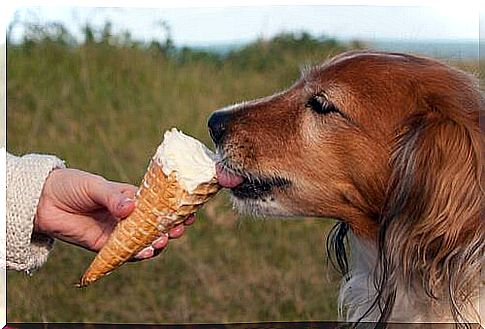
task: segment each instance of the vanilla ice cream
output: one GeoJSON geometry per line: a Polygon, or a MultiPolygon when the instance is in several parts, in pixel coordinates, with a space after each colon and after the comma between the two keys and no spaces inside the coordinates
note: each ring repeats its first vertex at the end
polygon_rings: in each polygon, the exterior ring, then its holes
{"type": "Polygon", "coordinates": [[[196,139],[186,135],[174,128],[165,132],[163,142],[158,148],[156,153],[153,158],[162,168],[164,174],[168,176],[174,171],[179,182],[189,193],[193,192],[199,184],[207,182],[214,178],[216,174],[214,155],[206,146],[196,139]]]}

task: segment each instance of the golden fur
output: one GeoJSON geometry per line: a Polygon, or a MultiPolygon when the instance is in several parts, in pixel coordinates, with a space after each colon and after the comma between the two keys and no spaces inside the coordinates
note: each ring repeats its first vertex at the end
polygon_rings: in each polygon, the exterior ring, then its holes
{"type": "MultiPolygon", "coordinates": [[[[373,254],[367,276],[373,287],[357,313],[347,318],[354,320],[388,321],[395,319],[412,322],[422,318],[430,321],[448,319],[458,322],[478,322],[477,306],[480,266],[484,259],[485,237],[483,197],[483,135],[480,129],[480,122],[485,104],[476,79],[461,71],[431,59],[403,54],[359,51],[342,54],[321,65],[302,73],[302,77],[287,90],[268,97],[235,105],[214,113],[209,123],[220,157],[220,162],[226,171],[244,177],[244,183],[232,189],[235,204],[241,209],[260,215],[307,216],[336,218],[342,225],[335,250],[348,283],[356,269],[346,268],[343,237],[349,228],[352,235],[373,254]],[[395,310],[407,303],[409,318],[395,310]]],[[[342,307],[352,309],[352,299],[340,297],[349,304],[342,307]]],[[[344,289],[342,293],[352,294],[351,289],[344,289]]]]}

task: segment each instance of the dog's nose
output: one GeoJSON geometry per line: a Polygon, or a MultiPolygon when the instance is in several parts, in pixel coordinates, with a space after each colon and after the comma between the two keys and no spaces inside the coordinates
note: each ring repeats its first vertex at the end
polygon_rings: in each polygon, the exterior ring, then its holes
{"type": "Polygon", "coordinates": [[[227,110],[220,110],[212,113],[208,121],[208,125],[210,134],[215,144],[220,144],[222,141],[227,130],[228,126],[231,116],[231,112],[227,110]]]}

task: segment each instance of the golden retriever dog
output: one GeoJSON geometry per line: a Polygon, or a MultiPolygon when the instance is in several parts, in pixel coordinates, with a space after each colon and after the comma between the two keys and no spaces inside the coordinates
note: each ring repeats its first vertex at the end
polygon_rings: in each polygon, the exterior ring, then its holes
{"type": "Polygon", "coordinates": [[[485,249],[483,171],[483,135],[479,126],[485,102],[475,77],[432,59],[403,54],[366,51],[354,51],[339,55],[320,66],[304,71],[299,79],[288,89],[267,97],[234,105],[214,112],[209,119],[209,129],[218,152],[217,174],[220,184],[230,189],[235,208],[259,216],[306,216],[332,218],[338,221],[329,239],[329,251],[344,275],[339,297],[339,307],[342,318],[353,323],[372,322],[383,324],[390,322],[452,322],[464,327],[481,321],[479,303],[485,305],[480,274],[485,249]]]}

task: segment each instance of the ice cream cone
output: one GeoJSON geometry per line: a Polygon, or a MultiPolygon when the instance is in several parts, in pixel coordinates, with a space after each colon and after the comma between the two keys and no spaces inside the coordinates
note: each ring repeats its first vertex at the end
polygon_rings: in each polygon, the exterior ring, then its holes
{"type": "Polygon", "coordinates": [[[134,256],[144,248],[148,246],[163,233],[167,232],[173,227],[182,222],[195,212],[216,193],[220,188],[215,177],[199,184],[191,190],[187,189],[177,176],[177,171],[172,171],[167,175],[160,160],[156,162],[155,157],[150,164],[135,198],[135,208],[131,215],[118,223],[106,243],[97,255],[82,277],[78,286],[86,286],[104,276],[117,268],[134,256]]]}

